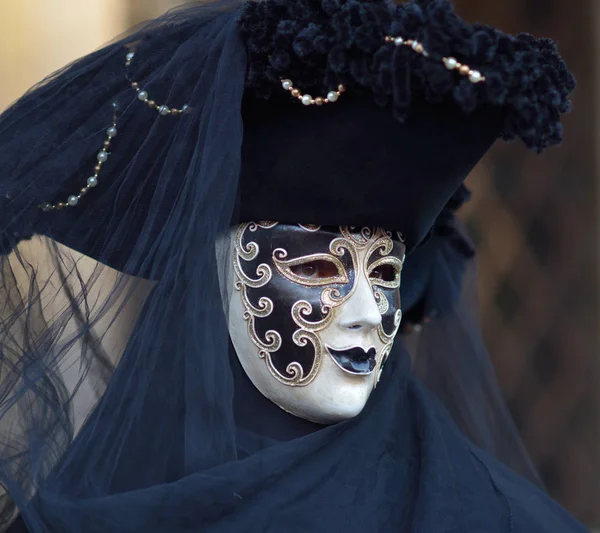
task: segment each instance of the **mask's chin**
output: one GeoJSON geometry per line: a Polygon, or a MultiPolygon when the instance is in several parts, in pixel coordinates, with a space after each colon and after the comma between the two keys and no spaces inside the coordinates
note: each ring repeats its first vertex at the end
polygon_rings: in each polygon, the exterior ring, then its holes
{"type": "Polygon", "coordinates": [[[354,375],[340,369],[331,357],[325,357],[320,371],[315,380],[305,387],[296,387],[291,390],[271,390],[267,397],[288,413],[300,418],[324,425],[329,425],[341,422],[358,416],[364,408],[372,392],[376,376],[376,371],[365,375],[354,375]]]}
{"type": "Polygon", "coordinates": [[[327,345],[327,349],[334,362],[344,371],[353,375],[363,376],[371,374],[375,369],[377,365],[376,357],[377,353],[376,348],[372,346],[366,349],[361,346],[354,346],[337,350],[327,345]]]}

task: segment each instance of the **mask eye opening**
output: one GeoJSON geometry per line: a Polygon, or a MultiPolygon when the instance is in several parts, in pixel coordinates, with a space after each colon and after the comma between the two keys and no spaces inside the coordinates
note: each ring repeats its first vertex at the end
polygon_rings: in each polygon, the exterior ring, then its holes
{"type": "Polygon", "coordinates": [[[311,260],[291,266],[290,271],[297,276],[307,279],[324,279],[335,278],[343,275],[338,266],[332,261],[321,259],[314,260],[311,260]]]}

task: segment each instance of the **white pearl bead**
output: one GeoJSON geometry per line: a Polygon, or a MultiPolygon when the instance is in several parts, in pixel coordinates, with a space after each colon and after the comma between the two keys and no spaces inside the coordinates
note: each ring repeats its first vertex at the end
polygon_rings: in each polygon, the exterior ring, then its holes
{"type": "Polygon", "coordinates": [[[337,92],[333,91],[330,91],[327,95],[327,100],[331,102],[334,102],[338,100],[338,96],[337,92]]]}
{"type": "Polygon", "coordinates": [[[301,100],[303,104],[308,106],[309,105],[312,103],[312,96],[308,94],[304,94],[306,95],[303,95],[301,100]]]}
{"type": "Polygon", "coordinates": [[[292,84],[291,80],[287,79],[283,80],[282,81],[282,86],[284,90],[290,90],[291,86],[292,88],[292,84]]]}
{"type": "Polygon", "coordinates": [[[131,52],[127,54],[126,57],[127,60],[130,61],[134,58],[135,54],[132,52],[131,52]]]}
{"type": "Polygon", "coordinates": [[[46,212],[50,211],[52,209],[52,205],[48,202],[44,202],[41,206],[41,209],[46,212]]]}
{"type": "Polygon", "coordinates": [[[162,105],[158,110],[161,115],[165,116],[170,114],[170,110],[166,105],[162,105]]]}
{"type": "Polygon", "coordinates": [[[138,94],[138,99],[141,101],[147,101],[148,97],[148,93],[145,91],[140,91],[138,94]]]}
{"type": "Polygon", "coordinates": [[[181,109],[182,112],[185,113],[188,111],[189,107],[186,103],[181,109]]]}
{"type": "Polygon", "coordinates": [[[99,162],[103,163],[107,161],[108,157],[108,153],[106,151],[102,150],[97,154],[97,158],[99,162]]]}
{"type": "Polygon", "coordinates": [[[419,45],[419,42],[415,40],[416,41],[413,41],[412,45],[411,45],[413,49],[413,50],[417,51],[416,50],[419,45]]]}
{"type": "Polygon", "coordinates": [[[67,203],[71,206],[75,206],[77,205],[79,201],[79,197],[74,195],[70,196],[69,197],[67,203]]]}
{"type": "Polygon", "coordinates": [[[112,126],[107,129],[107,136],[110,138],[112,138],[116,136],[117,134],[117,128],[113,126],[112,126]]]}
{"type": "Polygon", "coordinates": [[[480,80],[481,82],[481,73],[478,71],[472,71],[470,75],[469,76],[469,80],[473,83],[478,83],[480,80]]]}
{"type": "Polygon", "coordinates": [[[397,46],[401,46],[404,42],[404,41],[402,37],[397,37],[396,39],[395,37],[394,44],[397,46]]]}
{"type": "Polygon", "coordinates": [[[445,65],[448,70],[452,70],[456,68],[457,64],[457,60],[456,59],[452,57],[448,57],[443,60],[445,65]]]}
{"type": "Polygon", "coordinates": [[[87,183],[89,187],[93,187],[97,186],[98,182],[97,178],[95,176],[91,176],[87,179],[87,183]]]}

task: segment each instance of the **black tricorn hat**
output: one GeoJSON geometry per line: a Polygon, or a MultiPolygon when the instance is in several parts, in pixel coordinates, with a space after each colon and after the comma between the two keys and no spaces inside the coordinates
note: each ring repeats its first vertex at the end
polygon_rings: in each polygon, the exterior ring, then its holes
{"type": "Polygon", "coordinates": [[[273,0],[247,3],[241,22],[249,53],[248,93],[243,108],[245,134],[239,209],[239,220],[265,219],[290,222],[379,226],[401,232],[410,251],[428,234],[442,208],[497,138],[521,138],[529,148],[540,151],[561,141],[560,114],[569,110],[568,95],[575,85],[552,41],[524,35],[512,37],[484,25],[470,26],[455,15],[448,0],[419,0],[394,6],[384,1],[305,0],[297,2],[273,0]]]}
{"type": "Polygon", "coordinates": [[[381,227],[400,232],[410,250],[422,241],[449,199],[479,160],[501,133],[502,123],[498,112],[488,107],[466,116],[453,105],[415,103],[403,123],[399,123],[388,109],[374,105],[370,96],[347,94],[339,104],[307,109],[290,102],[288,98],[274,98],[266,102],[253,102],[246,107],[244,115],[245,128],[239,220],[276,220],[282,222],[381,227]]]}
{"type": "Polygon", "coordinates": [[[497,138],[519,138],[536,152],[561,141],[560,115],[568,110],[574,81],[551,40],[522,35],[510,36],[489,27],[465,23],[453,13],[450,0],[413,0],[396,6],[384,0],[272,0],[232,4],[222,10],[201,4],[172,15],[75,63],[21,99],[1,116],[0,131],[5,133],[0,151],[0,253],[7,253],[19,240],[40,232],[118,269],[141,275],[160,275],[161,258],[154,258],[157,241],[181,230],[174,215],[198,208],[198,198],[228,206],[238,197],[233,222],[255,220],[344,225],[373,225],[401,232],[410,251],[420,243],[464,178],[497,138]],[[202,173],[211,170],[205,148],[209,142],[232,171],[225,181],[207,185],[202,173]],[[233,138],[231,146],[205,137],[204,125],[214,116],[228,124],[215,132],[233,138]],[[220,195],[210,194],[209,187],[219,187],[220,195]],[[106,133],[115,125],[119,136],[106,133]],[[119,106],[113,123],[113,102],[119,106]]]}

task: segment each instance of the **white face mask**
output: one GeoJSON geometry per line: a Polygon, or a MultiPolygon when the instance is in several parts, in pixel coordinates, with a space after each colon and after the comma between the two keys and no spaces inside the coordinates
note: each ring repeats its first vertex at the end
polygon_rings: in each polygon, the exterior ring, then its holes
{"type": "Polygon", "coordinates": [[[245,224],[233,228],[231,234],[232,276],[230,274],[229,331],[240,362],[250,379],[260,392],[283,409],[299,417],[328,425],[360,414],[377,382],[401,322],[399,286],[405,248],[399,240],[394,240],[391,233],[381,229],[287,225],[266,222],[245,224]]]}

